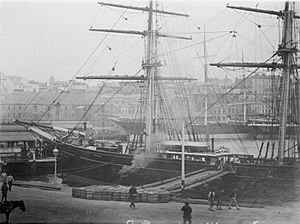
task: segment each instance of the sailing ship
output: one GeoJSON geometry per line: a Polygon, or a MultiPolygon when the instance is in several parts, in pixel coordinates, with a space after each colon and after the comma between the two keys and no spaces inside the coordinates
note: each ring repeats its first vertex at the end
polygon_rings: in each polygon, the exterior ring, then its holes
{"type": "MultiPolygon", "coordinates": [[[[225,152],[219,154],[214,151],[213,142],[199,141],[191,122],[186,121],[184,126],[188,133],[194,136],[191,138],[197,142],[182,141],[185,137],[180,129],[175,130],[170,128],[165,129],[170,139],[159,139],[154,133],[157,129],[157,122],[154,114],[156,90],[155,83],[161,80],[188,80],[190,79],[163,77],[158,75],[159,60],[157,60],[156,45],[157,38],[163,38],[167,37],[185,39],[189,38],[163,34],[153,28],[154,14],[182,16],[188,16],[184,14],[155,9],[151,0],[148,7],[136,7],[105,3],[99,3],[108,6],[148,12],[148,31],[132,31],[97,29],[91,28],[90,31],[137,34],[147,38],[147,45],[146,58],[142,65],[146,72],[146,76],[126,76],[122,80],[138,80],[147,83],[146,121],[143,121],[142,133],[136,133],[129,141],[127,145],[120,145],[116,147],[107,147],[103,145],[93,149],[76,144],[67,138],[76,134],[71,131],[65,132],[56,130],[52,127],[21,121],[15,121],[24,126],[35,135],[39,137],[48,146],[59,150],[59,157],[63,162],[63,168],[71,172],[75,172],[80,175],[110,183],[135,184],[141,185],[181,175],[181,156],[180,149],[183,143],[186,149],[185,160],[185,166],[186,172],[198,171],[204,168],[209,169],[216,168],[216,162],[221,158],[227,161],[234,157],[239,157],[241,162],[230,164],[231,169],[235,171],[234,180],[228,185],[240,183],[244,190],[261,181],[274,187],[279,180],[286,180],[288,184],[293,184],[299,172],[298,168],[299,164],[299,115],[295,116],[293,129],[295,134],[290,134],[288,138],[297,137],[292,141],[286,137],[287,118],[291,108],[299,108],[299,99],[294,94],[292,102],[289,98],[291,89],[295,94],[299,93],[299,84],[297,80],[297,73],[293,71],[299,67],[296,63],[295,55],[297,51],[294,39],[294,20],[300,18],[296,14],[290,3],[286,3],[283,11],[262,10],[242,7],[226,6],[234,9],[251,11],[275,15],[283,19],[283,32],[282,41],[276,53],[282,59],[282,63],[266,63],[256,64],[252,63],[234,64],[224,64],[220,63],[210,64],[214,66],[246,66],[250,67],[278,69],[282,70],[281,93],[279,120],[280,124],[279,131],[278,145],[273,142],[266,143],[266,147],[261,146],[258,158],[246,154],[242,155],[225,152]],[[271,158],[267,156],[272,152],[271,158]],[[289,104],[294,102],[293,107],[289,104]],[[265,149],[265,156],[262,155],[265,149]]],[[[86,76],[79,79],[120,79],[120,77],[86,76]]],[[[85,134],[77,133],[79,139],[85,134]]]]}

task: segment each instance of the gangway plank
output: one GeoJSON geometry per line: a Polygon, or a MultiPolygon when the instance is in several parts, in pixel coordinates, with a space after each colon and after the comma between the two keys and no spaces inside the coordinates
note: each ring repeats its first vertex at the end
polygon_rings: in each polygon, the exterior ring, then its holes
{"type": "MultiPolygon", "coordinates": [[[[228,174],[233,173],[229,171],[217,170],[209,170],[201,169],[203,170],[194,171],[186,174],[185,183],[185,189],[190,189],[210,182],[228,174]]],[[[143,186],[144,189],[147,188],[159,190],[157,189],[163,189],[169,191],[173,193],[179,193],[181,190],[181,180],[180,176],[177,177],[168,179],[146,185],[143,186]]]]}
{"type": "MultiPolygon", "coordinates": [[[[181,181],[181,176],[178,176],[170,178],[155,182],[147,184],[140,186],[141,188],[145,189],[150,188],[154,188],[159,187],[165,184],[172,182],[176,182],[177,180],[181,181]]],[[[207,169],[201,169],[199,170],[193,171],[186,174],[185,176],[188,177],[193,175],[198,174],[205,171],[207,169]]]]}
{"type": "MultiPolygon", "coordinates": [[[[205,184],[217,179],[233,172],[227,171],[212,171],[215,173],[210,173],[205,176],[196,177],[196,179],[195,179],[189,183],[188,182],[185,186],[185,190],[191,189],[198,186],[205,184]]],[[[176,187],[178,188],[174,189],[170,189],[170,192],[174,193],[178,193],[181,192],[181,188],[176,187]]],[[[211,170],[210,172],[212,172],[211,170]]]]}

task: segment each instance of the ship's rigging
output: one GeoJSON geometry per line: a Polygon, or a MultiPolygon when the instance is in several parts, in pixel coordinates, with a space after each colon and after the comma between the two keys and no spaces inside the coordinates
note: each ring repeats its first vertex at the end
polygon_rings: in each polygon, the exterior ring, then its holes
{"type": "MultiPolygon", "coordinates": [[[[208,110],[233,91],[235,87],[243,85],[244,81],[257,72],[259,68],[264,67],[272,69],[284,69],[284,76],[281,80],[281,84],[287,87],[281,87],[281,95],[285,98],[292,95],[294,97],[286,102],[280,101],[278,108],[286,108],[279,113],[274,115],[280,115],[279,122],[275,121],[275,126],[280,124],[280,134],[278,152],[278,160],[274,160],[275,154],[275,143],[267,142],[265,156],[262,151],[264,144],[260,147],[258,158],[248,154],[230,153],[219,154],[215,152],[191,152],[186,154],[186,170],[192,171],[204,168],[212,169],[214,159],[223,157],[229,162],[231,157],[240,156],[242,160],[240,164],[230,163],[229,167],[233,167],[236,171],[234,178],[238,178],[238,181],[243,182],[245,186],[240,186],[244,193],[248,190],[253,193],[253,189],[258,190],[265,193],[265,189],[257,189],[256,184],[260,181],[264,184],[269,183],[276,189],[273,184],[282,184],[277,181],[282,179],[292,185],[299,172],[295,163],[299,160],[299,153],[298,149],[299,141],[299,109],[299,98],[295,97],[299,92],[299,85],[297,81],[298,76],[297,72],[293,73],[289,73],[291,68],[296,69],[297,65],[293,61],[293,54],[297,52],[287,35],[283,35],[283,39],[278,51],[269,57],[264,63],[260,63],[249,75],[245,75],[243,79],[235,84],[233,88],[221,96],[221,98],[209,105],[204,110],[208,110]],[[291,145],[285,146],[286,137],[282,140],[282,135],[287,130],[282,125],[288,126],[289,120],[286,115],[290,115],[295,108],[297,113],[293,114],[294,125],[292,131],[294,132],[288,137],[298,137],[291,145]],[[270,63],[275,56],[279,56],[283,59],[282,63],[270,63]],[[268,151],[272,153],[271,158],[267,158],[268,151]],[[293,155],[290,155],[290,147],[293,147],[293,155]],[[287,117],[282,119],[283,114],[287,117]],[[290,62],[287,67],[286,62],[290,62]]],[[[180,169],[180,164],[182,157],[178,152],[170,151],[160,151],[155,153],[151,152],[152,158],[148,161],[143,158],[139,161],[144,164],[136,163],[136,155],[143,156],[143,152],[139,151],[135,154],[127,148],[125,152],[117,151],[110,151],[112,147],[99,147],[96,149],[90,149],[82,144],[74,144],[73,140],[78,140],[78,138],[72,139],[53,138],[53,136],[59,136],[56,130],[45,127],[38,128],[38,125],[19,122],[38,135],[53,148],[57,147],[66,161],[65,165],[74,168],[83,167],[82,171],[76,170],[84,176],[92,176],[102,180],[115,183],[121,179],[120,174],[123,168],[134,167],[134,172],[127,172],[129,177],[125,183],[130,185],[134,182],[140,184],[172,177],[175,177],[180,169]],[[51,135],[47,134],[48,131],[55,134],[51,135]]],[[[146,96],[151,101],[143,101],[143,106],[148,108],[146,116],[148,119],[145,131],[146,141],[146,149],[151,148],[152,134],[157,129],[158,117],[154,116],[159,107],[167,113],[172,113],[165,105],[157,104],[154,99],[158,96],[164,98],[164,92],[157,83],[164,78],[158,75],[160,63],[157,59],[156,37],[159,37],[149,21],[155,13],[151,0],[148,7],[135,9],[148,11],[148,30],[144,32],[134,33],[138,35],[145,35],[147,48],[146,57],[141,66],[147,71],[145,75],[138,78],[135,76],[130,76],[124,77],[124,81],[128,79],[142,81],[148,89],[141,88],[142,95],[146,96]],[[153,111],[148,109],[153,107],[153,111]]],[[[184,118],[189,121],[185,124],[188,134],[191,134],[191,140],[198,140],[199,138],[192,128],[195,118],[188,115],[184,118]]],[[[285,9],[280,14],[284,19],[284,24],[286,24],[286,17],[293,19],[293,10],[289,10],[289,5],[287,2],[285,9]]],[[[178,139],[184,139],[183,133],[172,133],[178,139]]],[[[291,29],[292,23],[287,23],[291,25],[284,25],[283,29],[291,29]]],[[[131,148],[137,147],[137,143],[131,142],[131,148]]],[[[185,92],[184,87],[178,86],[180,91],[185,92]]],[[[185,102],[184,107],[190,107],[189,102],[185,102]]],[[[134,140],[141,140],[136,135],[134,140]]],[[[166,132],[173,132],[169,129],[165,129],[166,132]]],[[[80,79],[89,79],[89,77],[82,77],[80,79]]],[[[282,34],[292,34],[287,31],[282,34]]],[[[200,147],[207,147],[203,143],[200,147]]],[[[221,67],[222,63],[215,64],[221,67]]],[[[90,77],[102,79],[103,77],[90,77]]],[[[113,79],[120,78],[109,76],[113,79]]],[[[233,31],[231,35],[237,35],[233,31]]],[[[278,193],[274,196],[278,199],[278,193]]],[[[109,30],[103,30],[105,33],[109,30]]],[[[58,129],[59,133],[63,131],[58,129]]],[[[125,8],[122,4],[120,7],[125,8]]],[[[233,65],[237,66],[237,62],[233,65]]],[[[172,118],[172,114],[168,117],[172,118]]],[[[141,143],[140,147],[144,147],[141,143]]],[[[233,185],[237,183],[230,183],[233,185]]]]}
{"type": "MultiPolygon", "coordinates": [[[[147,71],[145,76],[128,76],[124,77],[118,76],[92,76],[76,77],[79,79],[101,79],[128,80],[132,80],[147,81],[147,98],[146,105],[147,109],[146,116],[146,126],[144,130],[143,135],[145,136],[146,142],[145,148],[149,151],[154,147],[152,141],[153,135],[156,131],[158,122],[156,113],[158,109],[162,107],[161,104],[158,104],[158,96],[161,95],[161,90],[158,84],[158,80],[194,80],[189,78],[175,77],[162,77],[158,75],[158,70],[161,64],[157,57],[157,40],[159,37],[180,39],[187,40],[191,40],[191,37],[180,36],[164,34],[153,28],[156,25],[153,22],[154,13],[186,17],[189,15],[184,14],[154,9],[153,4],[151,0],[148,7],[136,7],[100,2],[102,6],[106,5],[116,7],[148,12],[148,25],[146,31],[120,30],[104,29],[100,29],[90,28],[90,31],[119,33],[123,34],[140,35],[147,38],[147,45],[145,61],[144,60],[142,64],[142,68],[147,71]]],[[[164,130],[171,136],[174,131],[170,127],[164,130]]],[[[169,108],[164,107],[166,113],[170,114],[169,108]]],[[[192,131],[193,136],[194,140],[198,140],[195,136],[194,131],[192,131]]],[[[169,119],[175,119],[170,117],[169,119]]]]}
{"type": "MultiPolygon", "coordinates": [[[[243,7],[228,6],[226,7],[239,10],[250,11],[260,13],[275,15],[283,19],[283,27],[282,40],[279,46],[277,51],[274,56],[277,55],[282,58],[282,63],[212,63],[211,66],[226,67],[224,66],[233,67],[248,67],[276,69],[283,69],[282,81],[281,94],[280,92],[281,99],[279,109],[280,107],[279,120],[280,124],[279,131],[278,156],[278,161],[281,165],[284,160],[287,148],[286,147],[287,123],[288,113],[291,113],[290,107],[294,107],[296,115],[295,119],[297,125],[295,128],[297,129],[296,133],[297,141],[296,145],[293,146],[296,147],[299,155],[299,147],[300,143],[299,134],[299,107],[296,108],[294,105],[291,105],[290,95],[290,90],[295,89],[295,93],[299,93],[298,73],[293,72],[299,68],[296,60],[295,55],[298,51],[296,47],[295,40],[294,26],[295,20],[300,18],[295,12],[289,2],[286,2],[284,10],[282,11],[263,10],[243,7]]],[[[299,96],[292,100],[299,106],[299,96]]],[[[267,148],[268,151],[268,145],[267,148]]]]}
{"type": "MultiPolygon", "coordinates": [[[[149,94],[147,92],[141,93],[152,100],[145,102],[144,100],[144,107],[153,108],[153,110],[148,110],[146,126],[143,133],[145,135],[148,142],[146,148],[150,146],[151,136],[149,133],[154,133],[157,128],[159,117],[154,116],[155,112],[160,108],[167,114],[169,119],[164,120],[166,123],[173,119],[172,111],[167,108],[170,107],[160,104],[156,104],[155,96],[162,96],[164,93],[157,84],[158,81],[165,80],[183,80],[186,78],[176,77],[178,78],[158,76],[158,71],[161,64],[157,59],[157,48],[156,46],[158,37],[169,37],[183,39],[191,39],[188,37],[179,37],[175,35],[168,35],[159,33],[156,28],[151,27],[148,23],[148,31],[131,31],[104,29],[97,29],[91,28],[90,31],[118,33],[143,36],[146,41],[147,48],[146,57],[142,64],[142,69],[146,69],[146,74],[141,76],[122,76],[124,77],[116,76],[90,76],[78,77],[78,79],[95,79],[134,80],[149,83],[148,87],[148,91],[153,92],[149,94]],[[149,46],[154,50],[149,50],[149,46]]],[[[278,52],[285,54],[284,48],[282,48],[263,63],[258,64],[254,63],[243,63],[242,67],[263,68],[268,68],[272,70],[277,69],[284,69],[284,63],[280,62],[270,62],[274,56],[279,55],[278,52]]],[[[186,124],[187,132],[189,136],[189,140],[197,141],[201,140],[198,134],[193,129],[193,124],[196,119],[188,114],[186,120],[187,120],[186,124]]],[[[206,113],[211,108],[220,102],[220,100],[228,95],[238,86],[242,84],[246,79],[254,74],[259,70],[255,69],[251,74],[247,76],[219,99],[208,106],[204,111],[206,113]]],[[[138,7],[133,9],[149,12],[149,15],[152,8],[152,16],[148,15],[148,22],[151,16],[152,19],[156,12],[157,13],[165,12],[160,10],[153,9],[154,8],[151,2],[152,6],[146,7],[138,7]]],[[[164,131],[175,138],[180,139],[180,132],[175,132],[170,128],[166,128],[164,131]]],[[[221,67],[230,65],[237,67],[241,65],[237,63],[225,64],[218,63],[217,66],[221,67]]],[[[299,65],[291,63],[290,68],[297,69],[299,65]]],[[[185,100],[185,107],[189,109],[189,104],[188,100],[185,100]]],[[[97,113],[102,108],[100,107],[94,111],[93,114],[97,113]]],[[[186,17],[186,14],[174,14],[177,16],[181,16],[186,17]]],[[[178,86],[183,93],[185,90],[182,86],[178,86]]],[[[93,115],[89,113],[89,116],[85,116],[84,120],[93,115]]],[[[236,36],[236,31],[232,31],[232,35],[236,36]]],[[[127,7],[123,5],[117,5],[121,8],[127,7]]],[[[78,123],[77,127],[84,122],[85,121],[78,123]]],[[[284,129],[281,129],[280,133],[284,133],[284,129]]],[[[285,15],[282,11],[279,15],[285,15]]],[[[100,3],[104,6],[107,3],[100,3]]],[[[164,126],[171,126],[170,123],[164,126]]],[[[110,6],[117,6],[115,5],[107,4],[110,6]]],[[[275,14],[272,10],[270,14],[275,14]]],[[[145,121],[141,119],[141,124],[145,121]]],[[[280,144],[282,145],[284,141],[282,140],[280,144]]],[[[292,108],[296,108],[295,104],[292,108]]],[[[88,111],[84,115],[88,115],[88,111]]],[[[143,111],[140,115],[144,115],[143,111]]],[[[173,12],[166,12],[167,13],[169,14],[173,12]]],[[[130,6],[128,9],[132,9],[130,6]]],[[[87,107],[91,109],[91,106],[87,107]]],[[[280,146],[284,148],[286,146],[280,146]]]]}

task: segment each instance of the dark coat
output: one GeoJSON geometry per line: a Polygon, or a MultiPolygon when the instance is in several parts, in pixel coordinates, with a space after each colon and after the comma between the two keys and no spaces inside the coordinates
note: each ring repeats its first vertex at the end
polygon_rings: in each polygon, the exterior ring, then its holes
{"type": "Polygon", "coordinates": [[[8,190],[8,188],[7,184],[4,183],[6,182],[4,182],[1,188],[2,195],[3,194],[7,194],[8,190]]]}
{"type": "Polygon", "coordinates": [[[137,191],[135,187],[131,187],[129,190],[129,193],[130,197],[135,197],[133,196],[137,194],[137,191]]]}
{"type": "Polygon", "coordinates": [[[185,213],[183,213],[183,218],[186,219],[191,219],[192,208],[187,204],[183,206],[181,210],[185,213]]]}

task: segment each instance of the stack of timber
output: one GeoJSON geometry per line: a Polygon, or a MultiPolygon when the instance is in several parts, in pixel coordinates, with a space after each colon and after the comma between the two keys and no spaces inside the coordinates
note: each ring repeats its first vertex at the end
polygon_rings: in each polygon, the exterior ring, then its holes
{"type": "MultiPolygon", "coordinates": [[[[72,197],[92,200],[96,200],[117,201],[129,201],[129,191],[130,187],[122,186],[121,185],[115,186],[103,186],[91,185],[93,186],[80,187],[72,188],[72,197]]],[[[148,189],[137,188],[138,193],[135,200],[137,202],[162,203],[166,203],[170,201],[170,194],[168,191],[161,189],[148,188],[148,189]]]]}

